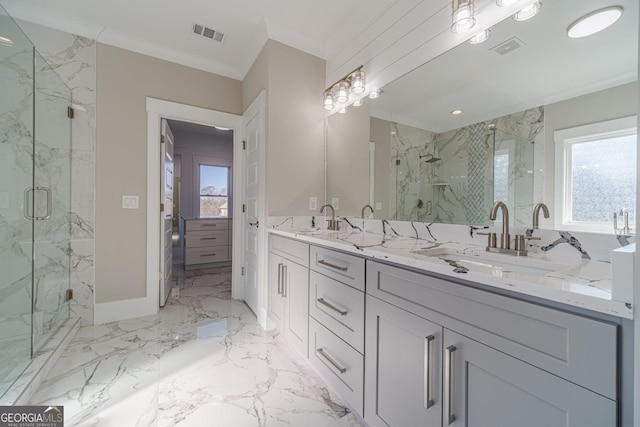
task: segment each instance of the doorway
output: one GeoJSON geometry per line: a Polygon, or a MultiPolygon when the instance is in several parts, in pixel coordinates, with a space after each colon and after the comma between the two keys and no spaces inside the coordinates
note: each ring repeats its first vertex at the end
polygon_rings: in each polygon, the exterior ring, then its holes
{"type": "MultiPolygon", "coordinates": [[[[161,181],[159,164],[161,155],[160,137],[162,120],[185,122],[193,125],[224,128],[232,131],[231,139],[233,156],[230,169],[231,179],[234,185],[230,192],[229,197],[238,200],[243,200],[241,194],[243,178],[242,172],[244,168],[242,152],[242,116],[235,115],[147,97],[147,139],[147,253],[146,296],[143,303],[137,307],[144,306],[144,314],[156,313],[160,304],[160,279],[162,270],[160,256],[161,234],[161,216],[159,210],[161,203],[161,193],[158,185],[161,181]]],[[[243,298],[241,267],[243,263],[243,255],[242,226],[239,224],[231,230],[231,258],[235,261],[232,265],[232,298],[243,298]]]]}

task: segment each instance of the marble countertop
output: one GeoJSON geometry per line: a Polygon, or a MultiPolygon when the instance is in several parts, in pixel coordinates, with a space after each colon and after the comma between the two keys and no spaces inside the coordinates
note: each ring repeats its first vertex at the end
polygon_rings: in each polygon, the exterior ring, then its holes
{"type": "Polygon", "coordinates": [[[437,242],[409,237],[387,235],[356,230],[333,232],[325,230],[309,230],[280,227],[268,229],[270,233],[336,249],[375,260],[381,260],[423,271],[435,273],[457,280],[463,280],[536,297],[593,311],[629,319],[633,319],[633,308],[631,304],[612,299],[611,282],[611,266],[609,262],[587,259],[564,258],[547,254],[531,253],[525,257],[489,253],[481,246],[449,242],[437,242]]]}

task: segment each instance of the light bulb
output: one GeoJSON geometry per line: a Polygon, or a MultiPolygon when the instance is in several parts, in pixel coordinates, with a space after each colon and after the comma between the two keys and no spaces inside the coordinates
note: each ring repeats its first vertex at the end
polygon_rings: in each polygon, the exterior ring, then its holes
{"type": "Polygon", "coordinates": [[[517,12],[516,13],[513,18],[517,21],[524,21],[529,19],[535,16],[540,11],[541,3],[538,1],[536,1],[527,7],[517,12]]]}

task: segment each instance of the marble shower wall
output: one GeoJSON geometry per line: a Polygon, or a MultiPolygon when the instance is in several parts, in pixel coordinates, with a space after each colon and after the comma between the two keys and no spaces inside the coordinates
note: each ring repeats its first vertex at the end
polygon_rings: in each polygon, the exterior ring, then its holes
{"type": "Polygon", "coordinates": [[[539,107],[439,134],[392,122],[391,153],[391,200],[390,209],[391,217],[400,220],[412,220],[462,224],[488,224],[488,214],[493,203],[494,180],[493,171],[494,131],[497,151],[501,150],[509,154],[508,181],[504,190],[515,225],[525,227],[530,226],[532,203],[531,194],[533,190],[533,201],[542,200],[544,149],[543,139],[544,107],[539,107]],[[419,158],[429,153],[442,160],[431,163],[424,162],[430,157],[419,158]],[[494,125],[495,131],[489,129],[487,125],[494,125]]]}
{"type": "Polygon", "coordinates": [[[36,48],[58,75],[71,90],[76,113],[71,125],[72,145],[71,158],[71,209],[69,213],[71,222],[71,239],[70,246],[71,268],[71,287],[73,291],[73,298],[70,305],[71,315],[81,317],[81,325],[89,325],[93,323],[94,292],[95,275],[94,268],[94,194],[96,83],[95,73],[96,47],[94,40],[21,21],[19,25],[36,46],[36,48]]]}

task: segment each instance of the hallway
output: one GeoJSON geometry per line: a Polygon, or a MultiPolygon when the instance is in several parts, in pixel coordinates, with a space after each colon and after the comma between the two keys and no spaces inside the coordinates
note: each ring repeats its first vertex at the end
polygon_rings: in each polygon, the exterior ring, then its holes
{"type": "Polygon", "coordinates": [[[31,400],[31,404],[64,406],[66,426],[230,426],[356,426],[360,425],[310,368],[304,359],[296,355],[270,331],[263,331],[244,302],[231,300],[231,267],[191,271],[174,270],[174,291],[160,314],[102,325],[81,328],[40,389],[31,400]]]}

